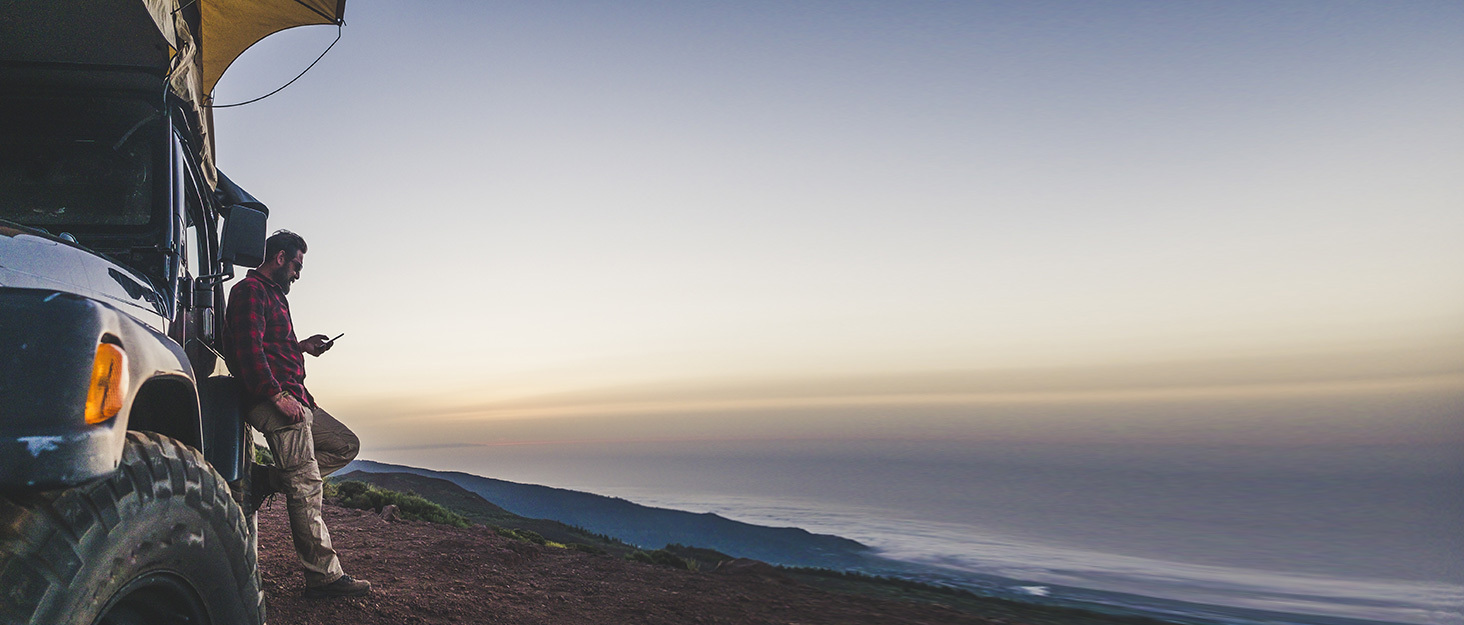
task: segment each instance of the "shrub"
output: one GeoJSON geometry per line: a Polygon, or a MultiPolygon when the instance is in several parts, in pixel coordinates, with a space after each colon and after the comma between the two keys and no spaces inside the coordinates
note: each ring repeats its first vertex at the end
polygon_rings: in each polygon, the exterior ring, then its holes
{"type": "Polygon", "coordinates": [[[327,483],[332,485],[337,497],[355,497],[360,496],[370,490],[370,486],[364,482],[356,481],[352,480],[343,482],[337,482],[328,478],[327,483]]]}
{"type": "Polygon", "coordinates": [[[715,566],[724,561],[735,559],[732,556],[712,549],[688,546],[672,543],[662,549],[671,554],[682,558],[691,563],[694,569],[699,565],[715,566]]]}
{"type": "Polygon", "coordinates": [[[523,529],[515,529],[514,532],[521,538],[540,545],[544,545],[548,542],[543,536],[531,530],[523,529]]]}
{"type": "Polygon", "coordinates": [[[606,553],[603,549],[594,546],[577,543],[569,543],[566,545],[569,549],[586,553],[599,555],[606,553]]]}
{"type": "Polygon", "coordinates": [[[569,528],[586,536],[600,540],[604,542],[619,545],[629,546],[629,544],[617,538],[605,534],[592,532],[582,527],[569,524],[569,528]]]}
{"type": "Polygon", "coordinates": [[[509,538],[531,542],[541,545],[545,545],[548,541],[541,535],[531,530],[523,529],[512,529],[499,527],[495,527],[494,530],[498,535],[509,538]]]}
{"type": "Polygon", "coordinates": [[[360,481],[348,480],[335,484],[335,500],[337,504],[346,507],[360,509],[369,509],[379,512],[388,504],[396,506],[401,517],[406,520],[419,520],[465,528],[472,525],[466,518],[438,504],[413,493],[405,493],[378,488],[360,481]]]}
{"type": "Polygon", "coordinates": [[[696,564],[662,549],[649,552],[638,550],[625,557],[634,561],[665,566],[687,570],[698,570],[696,564]]]}
{"type": "Polygon", "coordinates": [[[254,463],[262,465],[274,465],[274,460],[271,451],[268,447],[254,446],[254,463]]]}

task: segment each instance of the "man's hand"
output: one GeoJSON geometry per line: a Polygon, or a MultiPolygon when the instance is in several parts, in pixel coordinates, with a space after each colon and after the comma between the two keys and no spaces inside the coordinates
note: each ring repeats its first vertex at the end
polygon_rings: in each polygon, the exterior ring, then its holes
{"type": "Polygon", "coordinates": [[[273,397],[273,402],[277,409],[294,423],[301,423],[305,421],[309,415],[310,409],[287,393],[282,392],[273,397]]]}
{"type": "Polygon", "coordinates": [[[325,334],[317,334],[299,342],[299,346],[302,352],[318,357],[333,346],[333,342],[325,334]]]}

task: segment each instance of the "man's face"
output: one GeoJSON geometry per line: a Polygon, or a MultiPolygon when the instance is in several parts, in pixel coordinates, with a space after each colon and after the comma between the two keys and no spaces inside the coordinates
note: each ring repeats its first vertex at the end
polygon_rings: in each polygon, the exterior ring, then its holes
{"type": "Polygon", "coordinates": [[[299,279],[303,263],[304,252],[297,252],[293,258],[285,258],[287,252],[281,251],[277,257],[282,263],[269,274],[269,278],[281,287],[284,293],[289,294],[293,282],[299,279]]]}

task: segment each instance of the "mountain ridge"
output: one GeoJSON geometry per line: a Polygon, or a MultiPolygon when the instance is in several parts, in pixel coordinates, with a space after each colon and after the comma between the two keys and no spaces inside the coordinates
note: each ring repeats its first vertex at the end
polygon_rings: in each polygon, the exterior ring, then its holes
{"type": "Polygon", "coordinates": [[[607,536],[549,519],[536,519],[515,514],[496,505],[479,495],[445,479],[410,473],[393,472],[373,473],[361,471],[351,471],[344,474],[338,473],[332,477],[340,484],[357,480],[381,489],[399,492],[414,493],[451,511],[474,523],[507,530],[527,530],[546,540],[568,545],[572,544],[617,555],[628,555],[636,551],[636,547],[607,536]]]}
{"type": "Polygon", "coordinates": [[[540,485],[524,484],[452,471],[439,471],[367,460],[355,460],[341,470],[340,475],[356,471],[367,473],[406,473],[445,480],[473,493],[513,514],[534,519],[547,519],[611,537],[642,548],[655,549],[674,544],[704,547],[733,555],[782,565],[842,569],[859,565],[873,549],[854,540],[826,534],[816,534],[798,527],[769,527],[732,520],[713,513],[696,513],[642,505],[620,498],[540,485]]]}

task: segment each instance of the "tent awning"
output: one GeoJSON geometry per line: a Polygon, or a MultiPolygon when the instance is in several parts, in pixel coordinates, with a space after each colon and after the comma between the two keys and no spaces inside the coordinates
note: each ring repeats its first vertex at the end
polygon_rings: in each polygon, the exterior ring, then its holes
{"type": "Polygon", "coordinates": [[[217,183],[213,141],[211,95],[215,86],[229,66],[248,48],[271,34],[297,26],[343,24],[345,0],[141,0],[150,10],[159,29],[172,44],[174,65],[170,75],[171,89],[196,107],[201,116],[200,131],[204,138],[200,160],[211,185],[217,183]]]}
{"type": "Polygon", "coordinates": [[[338,25],[343,23],[345,0],[198,0],[201,12],[200,41],[203,94],[210,94],[226,70],[245,50],[271,34],[294,27],[310,25],[338,25]]]}

